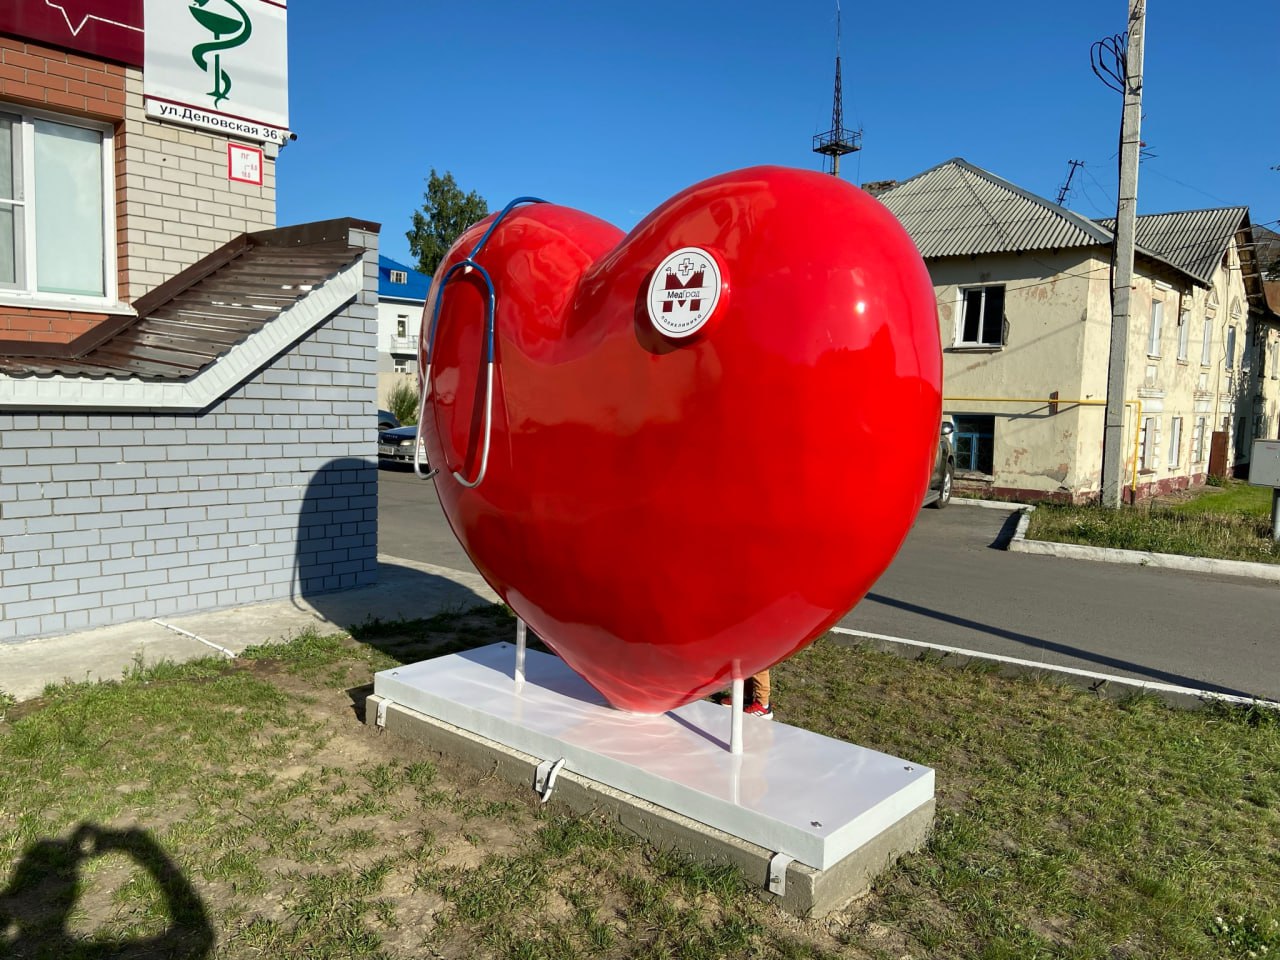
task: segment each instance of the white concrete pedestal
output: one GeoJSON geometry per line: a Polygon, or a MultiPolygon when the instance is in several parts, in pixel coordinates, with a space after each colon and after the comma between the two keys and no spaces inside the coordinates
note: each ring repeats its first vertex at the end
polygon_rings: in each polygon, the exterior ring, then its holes
{"type": "Polygon", "coordinates": [[[374,705],[395,704],[531,756],[550,761],[565,760],[562,769],[664,808],[776,854],[784,854],[819,871],[827,871],[862,848],[884,849],[883,834],[908,821],[922,840],[921,818],[931,815],[934,789],[933,769],[775,721],[746,717],[743,723],[743,755],[735,756],[729,752],[730,708],[701,700],[655,717],[617,711],[557,657],[529,650],[521,685],[514,681],[515,647],[506,642],[377,673],[374,683],[374,705]]]}

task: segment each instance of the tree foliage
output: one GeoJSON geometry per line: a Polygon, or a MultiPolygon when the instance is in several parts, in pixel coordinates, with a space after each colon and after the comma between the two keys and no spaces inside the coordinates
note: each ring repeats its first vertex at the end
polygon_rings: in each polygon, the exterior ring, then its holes
{"type": "Polygon", "coordinates": [[[406,233],[411,253],[418,259],[418,268],[421,272],[432,275],[452,244],[467,228],[485,217],[489,213],[487,202],[475,191],[464,194],[451,173],[446,171],[441,177],[433,167],[428,177],[423,206],[412,214],[412,229],[406,233]]]}
{"type": "Polygon", "coordinates": [[[419,408],[419,394],[413,379],[407,378],[398,381],[392,386],[387,395],[387,409],[405,426],[417,424],[419,408]]]}

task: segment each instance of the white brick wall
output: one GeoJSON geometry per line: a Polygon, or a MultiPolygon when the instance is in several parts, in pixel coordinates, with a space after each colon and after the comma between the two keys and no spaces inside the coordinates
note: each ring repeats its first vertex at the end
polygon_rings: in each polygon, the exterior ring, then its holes
{"type": "Polygon", "coordinates": [[[126,74],[126,120],[117,148],[123,151],[124,193],[120,239],[123,252],[121,298],[130,303],[241,233],[275,228],[275,160],[264,158],[262,187],[233,181],[227,178],[227,137],[161,122],[144,115],[141,70],[131,67],[126,74]]]}
{"type": "Polygon", "coordinates": [[[352,230],[352,242],[367,244],[364,292],[206,410],[192,414],[0,411],[0,643],[137,620],[338,590],[374,582],[376,576],[377,478],[375,402],[377,269],[376,235],[352,230]]]}

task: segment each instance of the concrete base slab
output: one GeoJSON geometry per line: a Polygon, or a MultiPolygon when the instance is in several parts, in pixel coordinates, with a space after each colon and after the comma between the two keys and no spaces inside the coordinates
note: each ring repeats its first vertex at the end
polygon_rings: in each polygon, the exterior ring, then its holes
{"type": "MultiPolygon", "coordinates": [[[[935,800],[930,799],[871,842],[827,870],[818,870],[793,860],[786,868],[782,893],[768,894],[771,862],[774,852],[568,770],[558,773],[548,802],[580,815],[603,816],[660,848],[675,851],[702,862],[733,865],[759,886],[760,893],[787,912],[804,917],[822,917],[866,893],[876,877],[905,854],[921,848],[926,842],[934,815],[935,800]]],[[[435,753],[451,757],[512,783],[533,786],[541,760],[376,695],[366,700],[366,723],[383,727],[390,734],[419,743],[435,753]]]]}
{"type": "Polygon", "coordinates": [[[826,913],[866,890],[872,878],[894,858],[922,844],[932,818],[934,775],[932,769],[781,723],[746,717],[743,756],[732,756],[727,746],[730,709],[701,700],[657,717],[617,712],[556,657],[529,651],[523,685],[513,680],[514,646],[496,645],[378,673],[366,714],[370,721],[427,742],[443,752],[460,752],[487,769],[508,767],[513,779],[531,781],[539,762],[561,760],[552,795],[562,798],[582,793],[574,809],[603,809],[648,839],[703,858],[731,862],[766,882],[775,854],[793,858],[782,884],[772,884],[787,909],[804,914],[826,913]]]}

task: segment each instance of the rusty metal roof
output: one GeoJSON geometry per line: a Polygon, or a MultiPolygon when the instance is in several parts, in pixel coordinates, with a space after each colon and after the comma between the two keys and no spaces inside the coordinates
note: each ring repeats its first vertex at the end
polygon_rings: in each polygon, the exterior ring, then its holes
{"type": "MultiPolygon", "coordinates": [[[[1248,222],[1248,208],[1244,206],[1141,215],[1136,218],[1135,241],[1138,246],[1159,255],[1207,285],[1211,283],[1215,269],[1221,261],[1231,240],[1248,222]]],[[[1098,222],[1109,230],[1114,229],[1114,218],[1098,222]]]]}
{"type": "Polygon", "coordinates": [[[878,197],[901,222],[925,258],[1067,248],[1111,243],[1111,234],[1092,221],[1037,196],[959,158],[951,159],[900,184],[878,197]]]}
{"type": "Polygon", "coordinates": [[[136,318],[114,318],[73,344],[23,344],[21,356],[11,351],[0,354],[0,373],[13,377],[60,375],[182,381],[193,377],[325,283],[330,278],[363,256],[365,248],[348,244],[351,228],[377,229],[376,225],[344,219],[241,235],[135,302],[136,318]]]}

